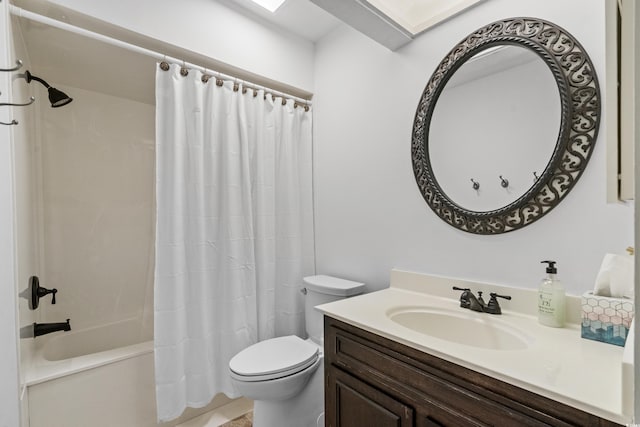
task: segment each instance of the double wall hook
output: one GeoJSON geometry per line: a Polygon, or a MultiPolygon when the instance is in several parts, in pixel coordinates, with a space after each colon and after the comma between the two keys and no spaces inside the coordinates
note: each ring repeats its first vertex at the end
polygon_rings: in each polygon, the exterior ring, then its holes
{"type": "Polygon", "coordinates": [[[16,60],[16,66],[12,68],[2,69],[0,69],[0,72],[11,72],[19,70],[22,67],[23,63],[21,60],[16,60]]]}
{"type": "Polygon", "coordinates": [[[31,96],[29,99],[29,101],[24,103],[0,103],[0,106],[26,106],[30,105],[35,101],[35,97],[31,96]]]}

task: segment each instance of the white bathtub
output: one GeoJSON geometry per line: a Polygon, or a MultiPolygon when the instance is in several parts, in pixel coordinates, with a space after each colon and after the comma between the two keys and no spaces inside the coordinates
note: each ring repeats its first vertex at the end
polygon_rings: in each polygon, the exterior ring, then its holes
{"type": "Polygon", "coordinates": [[[156,424],[156,414],[154,372],[153,341],[143,341],[140,325],[134,321],[125,321],[107,326],[63,333],[59,332],[45,339],[36,352],[32,366],[25,376],[28,400],[30,427],[139,427],[172,426],[195,416],[230,403],[231,399],[221,394],[215,397],[208,407],[186,411],[181,418],[172,423],[156,424]]]}

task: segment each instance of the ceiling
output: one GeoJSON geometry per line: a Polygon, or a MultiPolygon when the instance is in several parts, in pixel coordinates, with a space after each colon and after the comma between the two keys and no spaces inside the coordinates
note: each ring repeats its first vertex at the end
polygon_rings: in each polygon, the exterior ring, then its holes
{"type": "Polygon", "coordinates": [[[313,42],[317,41],[339,25],[340,20],[316,5],[309,0],[286,0],[281,7],[272,13],[257,5],[252,0],[216,0],[219,2],[246,15],[251,14],[255,18],[268,22],[276,26],[313,42]]]}

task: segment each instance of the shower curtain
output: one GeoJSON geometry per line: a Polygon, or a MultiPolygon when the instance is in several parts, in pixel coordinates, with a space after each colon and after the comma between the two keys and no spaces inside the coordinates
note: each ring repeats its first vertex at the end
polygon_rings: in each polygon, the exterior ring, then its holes
{"type": "Polygon", "coordinates": [[[166,71],[156,69],[156,183],[157,211],[154,310],[156,395],[159,421],[177,418],[186,407],[205,407],[219,391],[235,398],[228,370],[228,361],[240,350],[260,340],[288,334],[304,335],[303,300],[300,291],[302,277],[314,272],[312,207],[311,112],[295,105],[293,100],[283,101],[261,91],[245,90],[241,84],[212,78],[205,84],[201,71],[189,70],[187,76],[181,75],[181,67],[174,64],[166,71]]]}

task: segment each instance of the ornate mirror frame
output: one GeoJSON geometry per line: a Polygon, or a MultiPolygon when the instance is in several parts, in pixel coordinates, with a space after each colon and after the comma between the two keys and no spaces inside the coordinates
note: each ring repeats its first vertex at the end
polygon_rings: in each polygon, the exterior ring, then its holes
{"type": "Polygon", "coordinates": [[[563,29],[547,21],[535,18],[519,17],[497,21],[475,31],[454,47],[440,63],[428,82],[420,98],[413,125],[411,150],[414,175],[419,189],[430,208],[442,219],[452,226],[466,232],[477,234],[499,234],[519,229],[541,218],[559,203],[573,187],[586,167],[596,141],[599,127],[601,102],[598,81],[592,62],[578,41],[563,29]],[[560,128],[552,156],[544,171],[534,185],[519,198],[506,206],[491,211],[481,212],[469,210],[457,204],[444,193],[434,176],[429,156],[429,131],[432,115],[437,101],[446,84],[459,67],[479,52],[497,45],[514,45],[531,49],[547,64],[557,83],[560,98],[561,112],[560,128]]]}

